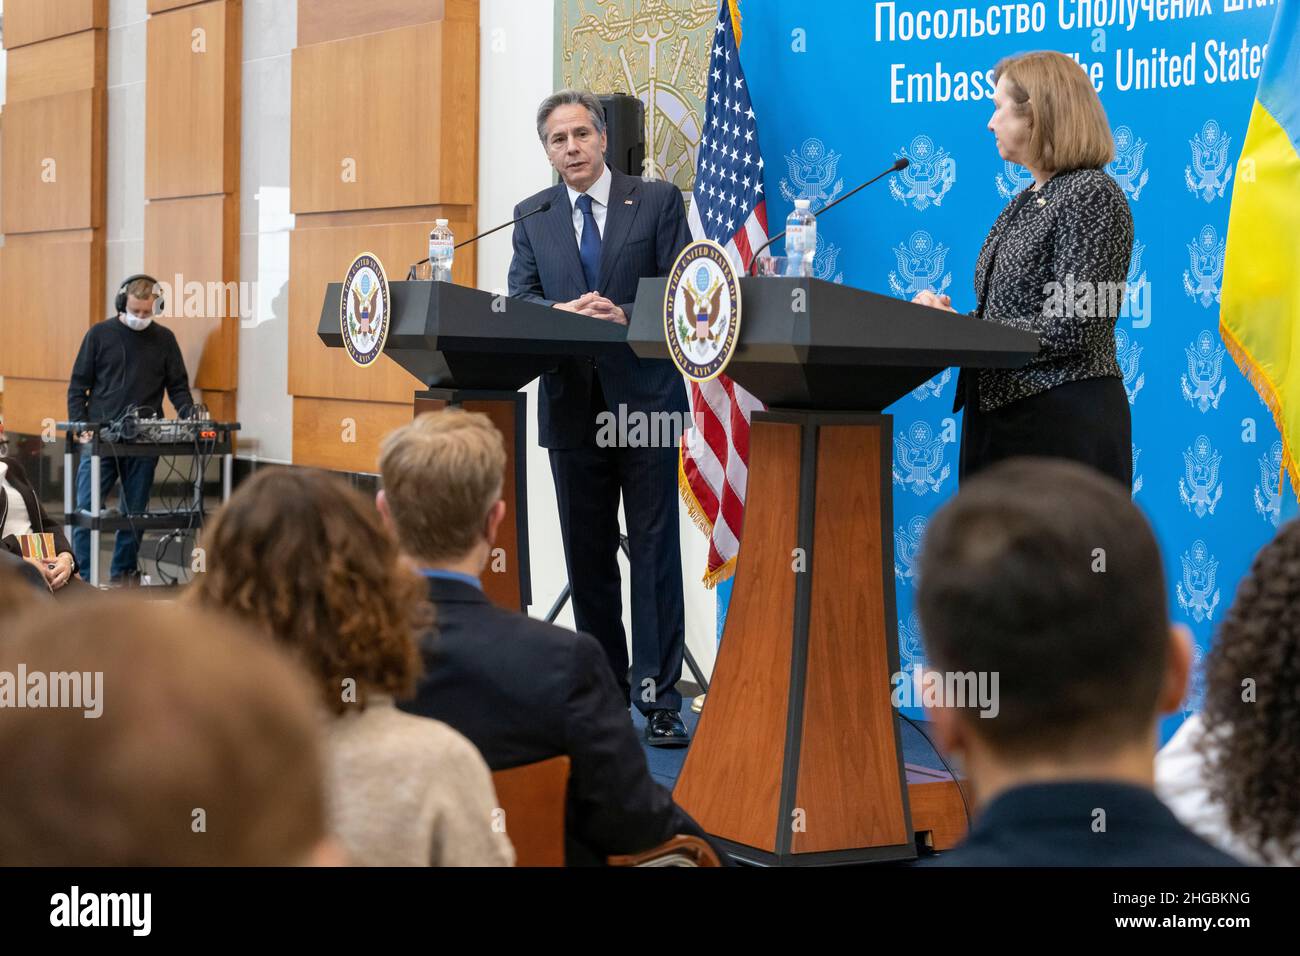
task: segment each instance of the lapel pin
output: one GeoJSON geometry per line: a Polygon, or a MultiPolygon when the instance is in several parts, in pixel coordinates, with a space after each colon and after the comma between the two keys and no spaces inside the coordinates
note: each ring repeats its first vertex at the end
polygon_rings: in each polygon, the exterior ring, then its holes
{"type": "Polygon", "coordinates": [[[627,205],[632,205],[634,201],[633,200],[629,198],[624,200],[624,204],[627,205]]]}

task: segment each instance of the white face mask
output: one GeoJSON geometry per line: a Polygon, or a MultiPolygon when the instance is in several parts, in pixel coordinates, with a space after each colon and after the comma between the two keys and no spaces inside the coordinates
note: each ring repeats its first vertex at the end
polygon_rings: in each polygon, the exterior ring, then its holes
{"type": "Polygon", "coordinates": [[[146,318],[142,319],[128,313],[122,313],[120,316],[121,321],[129,328],[137,332],[142,331],[152,324],[153,318],[146,318]]]}

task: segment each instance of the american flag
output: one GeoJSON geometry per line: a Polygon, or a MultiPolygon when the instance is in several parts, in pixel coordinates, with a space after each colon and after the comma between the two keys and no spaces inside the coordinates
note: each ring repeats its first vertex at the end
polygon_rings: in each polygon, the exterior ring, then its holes
{"type": "MultiPolygon", "coordinates": [[[[723,245],[742,271],[748,267],[754,251],[768,239],[761,156],[754,112],[738,54],[740,34],[737,0],[721,0],[710,59],[705,119],[688,219],[693,239],[709,238],[723,245]]],[[[764,407],[760,401],[723,374],[704,384],[689,382],[693,427],[684,435],[680,455],[679,485],[692,517],[711,540],[704,582],[710,587],[733,574],[741,536],[746,488],[751,413],[764,407]]]]}

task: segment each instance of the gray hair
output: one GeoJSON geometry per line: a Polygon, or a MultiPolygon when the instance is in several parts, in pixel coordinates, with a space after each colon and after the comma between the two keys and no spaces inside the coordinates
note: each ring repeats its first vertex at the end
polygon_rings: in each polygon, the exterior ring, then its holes
{"type": "Polygon", "coordinates": [[[546,124],[552,112],[561,106],[570,105],[582,105],[588,110],[597,135],[604,134],[606,127],[603,109],[597,97],[591,92],[572,89],[565,89],[556,92],[544,99],[538,108],[536,122],[539,139],[544,145],[546,141],[546,124]]]}

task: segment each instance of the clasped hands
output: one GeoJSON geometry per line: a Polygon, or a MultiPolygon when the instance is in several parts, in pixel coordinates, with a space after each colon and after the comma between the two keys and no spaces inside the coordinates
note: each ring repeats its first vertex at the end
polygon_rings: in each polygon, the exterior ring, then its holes
{"type": "Polygon", "coordinates": [[[957,312],[951,305],[951,300],[949,296],[935,293],[927,290],[923,290],[915,295],[911,301],[914,303],[953,312],[957,312]]]}
{"type": "Polygon", "coordinates": [[[57,591],[67,584],[71,576],[74,565],[73,556],[67,552],[61,552],[53,562],[45,559],[32,558],[26,559],[32,564],[36,566],[44,578],[47,585],[51,591],[57,591]]]}
{"type": "Polygon", "coordinates": [[[621,308],[610,300],[596,292],[588,292],[577,299],[566,302],[556,302],[554,308],[570,311],[623,325],[628,325],[627,316],[621,308]]]}

